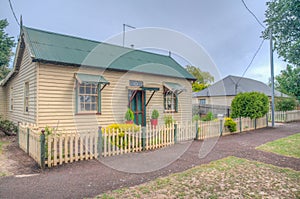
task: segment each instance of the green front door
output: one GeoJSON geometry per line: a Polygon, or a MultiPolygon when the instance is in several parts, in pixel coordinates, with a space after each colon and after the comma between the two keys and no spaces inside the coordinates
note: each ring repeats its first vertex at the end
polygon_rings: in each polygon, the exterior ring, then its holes
{"type": "Polygon", "coordinates": [[[133,96],[131,101],[130,104],[130,108],[134,113],[134,122],[135,124],[144,126],[146,125],[145,118],[145,91],[139,90],[137,91],[135,91],[135,95],[133,96]]]}

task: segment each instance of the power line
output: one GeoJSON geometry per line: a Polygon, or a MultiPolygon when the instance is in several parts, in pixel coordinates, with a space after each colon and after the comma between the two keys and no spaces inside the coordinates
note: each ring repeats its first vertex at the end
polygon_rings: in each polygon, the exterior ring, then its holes
{"type": "Polygon", "coordinates": [[[248,7],[244,1],[245,0],[241,0],[243,4],[248,11],[255,19],[260,25],[261,26],[265,29],[265,27],[260,21],[257,17],[248,7]]]}
{"type": "MultiPolygon", "coordinates": [[[[263,39],[260,44],[258,48],[254,54],[250,62],[246,68],[242,75],[236,83],[236,92],[237,90],[238,84],[239,82],[244,76],[252,64],[255,58],[262,47],[263,43],[264,43],[265,39],[263,39]]],[[[256,16],[248,7],[244,1],[245,0],[241,0],[243,4],[245,7],[249,12],[264,29],[265,27],[259,20],[256,16]]]]}
{"type": "Polygon", "coordinates": [[[14,10],[12,6],[11,0],[7,0],[9,1],[10,8],[12,12],[16,22],[20,27],[20,24],[15,14],[14,10]]]}
{"type": "Polygon", "coordinates": [[[241,79],[243,78],[247,71],[249,69],[258,53],[262,47],[263,43],[264,43],[265,39],[262,39],[262,40],[258,48],[254,54],[250,62],[245,70],[242,75],[236,83],[236,88],[238,84],[241,79]]]}

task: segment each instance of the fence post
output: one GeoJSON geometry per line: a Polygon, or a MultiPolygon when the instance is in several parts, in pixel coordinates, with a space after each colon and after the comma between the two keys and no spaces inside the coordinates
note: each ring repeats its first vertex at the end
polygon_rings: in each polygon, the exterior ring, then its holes
{"type": "Polygon", "coordinates": [[[18,146],[20,147],[20,134],[19,136],[20,130],[20,122],[18,122],[17,135],[18,146]]]}
{"type": "Polygon", "coordinates": [[[174,127],[174,143],[177,143],[177,132],[178,128],[177,130],[177,125],[175,122],[174,127]]]}
{"type": "Polygon", "coordinates": [[[268,112],[266,115],[266,127],[268,127],[268,112]]]}
{"type": "Polygon", "coordinates": [[[142,150],[144,151],[146,148],[146,127],[142,127],[142,150]]]}
{"type": "Polygon", "coordinates": [[[196,120],[196,135],[194,139],[194,140],[198,140],[199,133],[198,120],[196,120]]]}
{"type": "Polygon", "coordinates": [[[100,125],[98,128],[98,141],[97,145],[98,157],[96,158],[100,159],[102,156],[102,146],[103,148],[102,143],[102,128],[100,125]]]}
{"type": "Polygon", "coordinates": [[[287,119],[288,115],[287,111],[285,111],[284,114],[284,122],[289,122],[287,121],[288,117],[287,119]]]}
{"type": "Polygon", "coordinates": [[[223,130],[223,121],[224,120],[220,119],[220,136],[222,136],[223,130]]]}
{"type": "Polygon", "coordinates": [[[254,127],[256,131],[257,125],[257,118],[255,118],[254,121],[254,127]]]}
{"type": "Polygon", "coordinates": [[[29,154],[29,138],[30,130],[31,129],[27,128],[27,154],[29,154]]]}
{"type": "Polygon", "coordinates": [[[41,160],[41,168],[44,169],[45,167],[45,130],[43,129],[41,130],[42,134],[40,136],[41,148],[41,152],[40,156],[41,160]]]}
{"type": "Polygon", "coordinates": [[[240,134],[242,131],[242,117],[240,117],[240,122],[239,120],[240,124],[240,134]]]}

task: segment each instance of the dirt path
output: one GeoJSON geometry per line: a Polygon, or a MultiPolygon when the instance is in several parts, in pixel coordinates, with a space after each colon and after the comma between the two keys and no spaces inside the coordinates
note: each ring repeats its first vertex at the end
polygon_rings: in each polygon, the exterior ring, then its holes
{"type": "MultiPolygon", "coordinates": [[[[279,126],[274,129],[270,128],[247,132],[230,136],[225,136],[220,138],[211,152],[204,158],[199,159],[198,155],[203,141],[194,141],[185,153],[174,162],[168,166],[157,171],[139,174],[132,174],[118,171],[108,167],[96,160],[79,162],[62,166],[45,171],[41,173],[35,167],[35,165],[27,165],[28,170],[24,169],[25,173],[37,173],[38,175],[28,177],[20,176],[0,177],[0,198],[75,198],[92,197],[108,190],[111,190],[126,186],[130,186],[142,183],[156,178],[160,176],[165,176],[171,173],[183,171],[196,165],[207,163],[215,160],[229,156],[235,156],[263,162],[273,164],[278,166],[287,167],[300,171],[300,159],[285,157],[255,150],[255,147],[267,142],[283,137],[300,132],[300,123],[290,123],[288,124],[279,126]]],[[[12,151],[17,150],[12,148],[16,146],[11,146],[12,151]]]]}
{"type": "Polygon", "coordinates": [[[17,141],[17,137],[15,136],[8,136],[4,134],[4,133],[0,131],[0,141],[4,142],[5,143],[2,149],[3,151],[1,155],[0,156],[0,172],[1,176],[5,176],[23,174],[28,174],[41,172],[38,166],[33,160],[33,159],[26,155],[18,146],[17,141]]]}

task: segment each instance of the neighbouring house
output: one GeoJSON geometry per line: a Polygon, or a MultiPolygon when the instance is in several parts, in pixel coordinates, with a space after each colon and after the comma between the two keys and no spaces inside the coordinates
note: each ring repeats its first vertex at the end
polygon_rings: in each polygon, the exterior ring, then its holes
{"type": "Polygon", "coordinates": [[[172,57],[114,45],[27,27],[21,26],[20,35],[14,61],[13,69],[6,78],[0,82],[0,113],[3,117],[16,123],[21,122],[33,123],[41,127],[49,126],[56,127],[61,130],[84,130],[98,126],[104,126],[114,123],[123,123],[125,112],[129,106],[135,114],[135,124],[146,125],[150,119],[152,110],[157,109],[160,115],[158,123],[163,124],[164,115],[172,115],[176,121],[190,121],[192,116],[192,92],[191,83],[196,79],[182,67],[172,57]]]}
{"type": "MultiPolygon", "coordinates": [[[[269,98],[271,103],[271,88],[267,85],[262,82],[248,78],[229,75],[223,79],[215,83],[203,90],[198,92],[193,93],[193,105],[199,105],[204,109],[203,113],[208,112],[204,110],[215,109],[215,113],[224,113],[228,114],[229,109],[231,105],[231,103],[234,98],[238,93],[251,92],[255,91],[260,92],[266,94],[269,98]]],[[[280,92],[275,90],[275,97],[290,97],[280,92]]]]}

